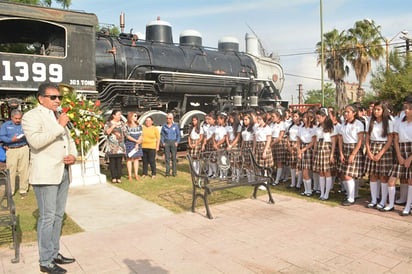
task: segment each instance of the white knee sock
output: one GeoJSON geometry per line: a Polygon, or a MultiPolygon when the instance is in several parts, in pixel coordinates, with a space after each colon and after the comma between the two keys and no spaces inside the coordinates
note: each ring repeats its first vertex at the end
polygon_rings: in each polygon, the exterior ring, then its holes
{"type": "Polygon", "coordinates": [[[370,185],[371,201],[372,204],[376,204],[377,202],[377,193],[378,183],[376,182],[372,182],[371,180],[370,185]]]}
{"type": "Polygon", "coordinates": [[[381,181],[379,180],[377,180],[377,191],[376,195],[378,195],[375,197],[379,198],[380,197],[381,185],[381,181]]]}
{"type": "Polygon", "coordinates": [[[355,181],[353,179],[346,181],[347,183],[347,200],[352,203],[355,201],[355,181]]]}
{"type": "Polygon", "coordinates": [[[390,186],[392,187],[388,187],[389,199],[389,203],[388,207],[390,208],[394,207],[395,197],[396,193],[396,189],[395,186],[390,186]]]}
{"type": "Polygon", "coordinates": [[[296,169],[290,169],[291,173],[291,184],[290,186],[294,187],[296,184],[296,169]]]}
{"type": "Polygon", "coordinates": [[[355,184],[354,193],[354,197],[357,198],[359,197],[359,179],[356,179],[354,180],[355,184]]]}
{"type": "Polygon", "coordinates": [[[348,187],[347,182],[349,181],[342,180],[341,183],[341,189],[345,191],[345,193],[346,199],[348,196],[348,192],[349,194],[348,189],[348,187]]]}
{"type": "Polygon", "coordinates": [[[388,183],[381,183],[381,198],[380,205],[385,206],[387,201],[388,191],[388,183]]]}
{"type": "Polygon", "coordinates": [[[325,182],[326,180],[326,185],[325,192],[323,197],[325,198],[323,199],[329,199],[329,194],[333,184],[332,177],[326,177],[325,182]]]}
{"type": "Polygon", "coordinates": [[[326,182],[326,178],[322,176],[319,176],[319,184],[321,193],[320,197],[323,198],[324,198],[325,190],[326,182]]]}
{"type": "Polygon", "coordinates": [[[297,187],[300,188],[302,184],[303,178],[303,176],[302,171],[298,171],[298,176],[297,187]]]}
{"type": "Polygon", "coordinates": [[[312,176],[314,184],[313,185],[313,189],[315,190],[319,190],[319,173],[317,173],[313,172],[312,176]]]}
{"type": "Polygon", "coordinates": [[[405,203],[407,199],[408,191],[408,184],[400,184],[400,195],[398,200],[395,201],[398,203],[405,203]]]}
{"type": "Polygon", "coordinates": [[[305,193],[308,194],[312,194],[312,192],[311,179],[307,179],[309,180],[303,180],[303,182],[305,186],[305,193]]]}
{"type": "Polygon", "coordinates": [[[277,168],[277,170],[275,184],[278,184],[280,180],[282,174],[283,168],[277,168]]]}
{"type": "Polygon", "coordinates": [[[405,207],[403,211],[406,212],[410,212],[412,200],[412,186],[410,185],[408,186],[407,201],[405,207]]]}

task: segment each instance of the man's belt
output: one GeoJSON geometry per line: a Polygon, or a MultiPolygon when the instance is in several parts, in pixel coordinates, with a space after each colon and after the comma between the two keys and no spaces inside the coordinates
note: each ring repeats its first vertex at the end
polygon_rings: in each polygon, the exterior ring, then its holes
{"type": "Polygon", "coordinates": [[[15,149],[24,147],[28,144],[25,144],[23,145],[10,147],[9,145],[8,149],[15,149]]]}

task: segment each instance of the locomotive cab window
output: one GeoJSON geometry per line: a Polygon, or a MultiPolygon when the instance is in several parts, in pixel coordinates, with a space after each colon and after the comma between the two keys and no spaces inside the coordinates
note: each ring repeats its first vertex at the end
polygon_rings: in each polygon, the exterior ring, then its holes
{"type": "Polygon", "coordinates": [[[42,21],[19,19],[6,19],[4,20],[0,20],[0,52],[38,55],[58,57],[64,57],[66,53],[66,29],[60,26],[42,21]]]}

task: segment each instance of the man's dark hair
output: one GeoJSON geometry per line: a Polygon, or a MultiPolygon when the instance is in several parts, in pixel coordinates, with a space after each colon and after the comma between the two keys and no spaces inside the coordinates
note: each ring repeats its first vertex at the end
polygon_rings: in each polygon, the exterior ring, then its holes
{"type": "Polygon", "coordinates": [[[46,90],[49,89],[55,89],[59,90],[59,88],[57,84],[47,82],[42,84],[41,84],[38,89],[37,96],[37,97],[40,96],[44,96],[46,94],[46,90]]]}

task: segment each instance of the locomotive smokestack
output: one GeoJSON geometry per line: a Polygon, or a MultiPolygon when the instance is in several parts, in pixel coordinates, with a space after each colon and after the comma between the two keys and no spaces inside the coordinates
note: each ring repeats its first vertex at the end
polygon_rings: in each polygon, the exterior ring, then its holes
{"type": "Polygon", "coordinates": [[[121,33],[124,33],[125,23],[125,16],[124,12],[121,12],[120,19],[120,23],[121,33]]]}

